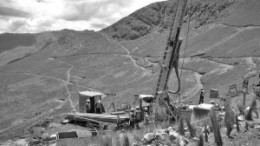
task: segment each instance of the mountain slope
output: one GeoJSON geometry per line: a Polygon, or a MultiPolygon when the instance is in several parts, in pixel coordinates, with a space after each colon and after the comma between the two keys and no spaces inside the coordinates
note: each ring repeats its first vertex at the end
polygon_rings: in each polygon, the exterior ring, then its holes
{"type": "MultiPolygon", "coordinates": [[[[169,21],[175,12],[176,8],[176,2],[168,1],[158,2],[145,7],[140,9],[126,17],[122,19],[116,23],[106,28],[101,31],[109,35],[110,37],[121,40],[133,40],[150,33],[155,29],[164,29],[168,27],[171,22],[169,21]]],[[[230,1],[230,0],[215,1],[201,0],[194,0],[189,3],[187,10],[187,14],[185,18],[187,20],[188,15],[194,22],[194,27],[197,28],[217,21],[221,18],[227,14],[227,9],[232,6],[235,2],[235,0],[230,1]]]]}
{"type": "Polygon", "coordinates": [[[260,20],[259,11],[260,4],[258,0],[250,0],[246,1],[240,1],[236,8],[228,10],[230,11],[230,16],[222,20],[223,23],[227,25],[238,26],[259,26],[260,24],[260,20]]]}
{"type": "Polygon", "coordinates": [[[3,33],[5,34],[0,34],[0,45],[1,43],[0,49],[0,53],[6,50],[16,48],[14,47],[21,46],[30,46],[34,44],[35,42],[35,36],[32,34],[17,34],[3,33]]]}

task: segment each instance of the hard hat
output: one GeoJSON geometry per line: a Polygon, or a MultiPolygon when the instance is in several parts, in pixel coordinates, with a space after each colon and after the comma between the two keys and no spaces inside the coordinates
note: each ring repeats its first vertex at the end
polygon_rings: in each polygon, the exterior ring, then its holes
{"type": "Polygon", "coordinates": [[[87,98],[87,102],[90,102],[89,98],[88,100],[87,98]]]}

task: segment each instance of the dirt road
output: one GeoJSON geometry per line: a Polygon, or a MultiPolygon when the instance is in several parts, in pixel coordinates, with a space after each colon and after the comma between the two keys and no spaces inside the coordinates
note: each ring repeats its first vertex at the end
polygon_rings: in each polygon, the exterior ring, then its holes
{"type": "Polygon", "coordinates": [[[200,92],[201,89],[203,89],[203,84],[201,83],[201,79],[202,75],[196,72],[192,72],[194,73],[195,86],[184,93],[183,92],[182,98],[184,97],[188,97],[184,99],[186,100],[190,100],[191,97],[193,97],[200,92]]]}
{"type": "Polygon", "coordinates": [[[69,84],[71,80],[71,74],[70,73],[74,66],[71,64],[67,63],[67,62],[55,59],[53,60],[55,60],[66,64],[71,67],[66,71],[66,74],[67,78],[66,82],[63,82],[65,86],[68,96],[67,98],[70,103],[71,107],[73,111],[77,111],[76,110],[75,106],[71,98],[71,96],[72,96],[68,86],[69,86],[69,84]]]}
{"type": "Polygon", "coordinates": [[[116,45],[118,45],[126,52],[125,56],[129,58],[132,62],[135,67],[142,70],[143,71],[144,71],[147,69],[145,68],[144,67],[137,64],[136,61],[131,55],[130,51],[125,47],[121,44],[111,40],[107,35],[101,33],[108,41],[116,45]]]}

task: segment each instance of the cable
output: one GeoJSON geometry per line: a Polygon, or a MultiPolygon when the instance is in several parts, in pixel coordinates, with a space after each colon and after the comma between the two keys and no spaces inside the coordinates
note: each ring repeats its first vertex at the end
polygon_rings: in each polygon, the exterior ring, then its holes
{"type": "MultiPolygon", "coordinates": [[[[174,61],[174,66],[175,72],[178,82],[178,89],[179,90],[175,91],[168,90],[168,93],[174,94],[179,93],[179,92],[181,89],[181,81],[182,71],[181,69],[181,74],[179,75],[178,69],[179,51],[180,47],[177,47],[178,50],[176,50],[176,57],[174,61]]],[[[184,52],[182,67],[182,69],[184,65],[184,61],[186,52],[188,39],[189,35],[190,27],[190,16],[189,14],[188,21],[188,25],[187,36],[185,42],[184,52]]]]}
{"type": "MultiPolygon", "coordinates": [[[[187,48],[188,41],[189,39],[187,38],[189,38],[190,24],[190,15],[188,14],[189,15],[188,20],[188,28],[185,41],[184,49],[183,60],[181,70],[180,76],[178,78],[178,73],[176,72],[177,77],[178,81],[181,81],[181,79],[183,71],[182,69],[184,65],[185,56],[187,48]]],[[[169,90],[168,92],[174,94],[176,93],[174,92],[169,90]]],[[[182,89],[180,89],[181,91],[182,93],[182,89]]],[[[179,86],[181,86],[180,83],[179,86]]],[[[191,6],[191,3],[190,4],[191,6]]]]}
{"type": "Polygon", "coordinates": [[[178,69],[179,59],[179,53],[181,44],[182,43],[178,41],[176,49],[174,55],[175,55],[172,63],[174,68],[175,72],[178,82],[178,89],[175,91],[168,90],[168,92],[172,94],[176,94],[180,92],[181,88],[181,82],[178,69]]]}

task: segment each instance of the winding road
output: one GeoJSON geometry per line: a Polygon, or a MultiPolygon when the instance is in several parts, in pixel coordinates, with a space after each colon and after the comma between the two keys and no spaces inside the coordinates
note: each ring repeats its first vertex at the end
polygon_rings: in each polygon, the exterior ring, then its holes
{"type": "Polygon", "coordinates": [[[195,83],[195,85],[187,91],[182,93],[181,97],[183,100],[185,96],[185,100],[189,100],[190,98],[195,96],[199,91],[200,93],[200,90],[204,88],[202,83],[201,80],[202,75],[197,72],[190,69],[179,68],[183,71],[188,71],[193,73],[193,79],[195,83]]]}
{"type": "Polygon", "coordinates": [[[194,72],[195,84],[195,86],[191,89],[183,94],[183,96],[184,96],[188,97],[186,98],[189,99],[189,97],[193,97],[199,92],[200,92],[201,89],[203,89],[203,84],[202,86],[201,79],[202,75],[201,75],[198,73],[194,72]]]}
{"type": "Polygon", "coordinates": [[[70,73],[74,66],[73,65],[68,63],[64,61],[59,61],[61,60],[54,59],[54,60],[62,62],[70,66],[70,67],[66,72],[67,78],[66,82],[63,82],[65,86],[68,96],[67,99],[69,100],[71,107],[73,111],[76,111],[76,109],[74,104],[71,98],[71,96],[72,96],[68,86],[69,86],[69,84],[71,80],[71,74],[70,73]]]}
{"type": "Polygon", "coordinates": [[[121,44],[118,43],[118,45],[122,48],[127,52],[126,56],[131,59],[131,60],[136,68],[138,68],[144,71],[146,70],[144,67],[137,64],[135,59],[130,55],[130,51],[125,47],[121,44]]]}
{"type": "Polygon", "coordinates": [[[137,64],[135,59],[130,55],[130,51],[125,47],[121,44],[111,40],[112,39],[108,38],[110,37],[102,33],[100,34],[105,37],[109,42],[113,44],[118,45],[125,51],[126,51],[126,52],[125,56],[129,58],[132,62],[135,67],[144,71],[146,70],[144,67],[137,64]]]}

